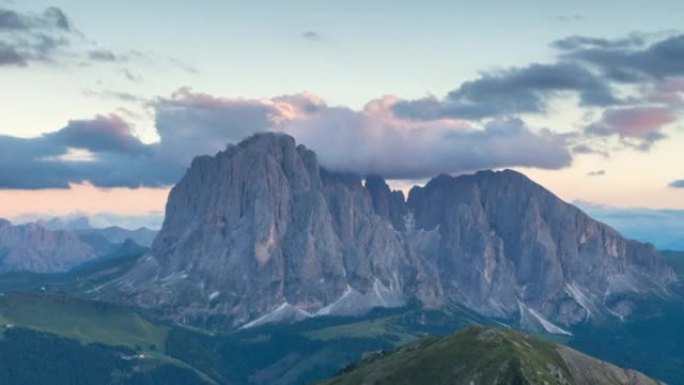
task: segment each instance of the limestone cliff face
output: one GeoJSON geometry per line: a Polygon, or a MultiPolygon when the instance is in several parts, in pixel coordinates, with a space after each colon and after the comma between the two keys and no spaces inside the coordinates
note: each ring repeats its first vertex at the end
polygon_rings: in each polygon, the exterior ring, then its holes
{"type": "Polygon", "coordinates": [[[253,137],[213,157],[196,158],[183,180],[170,193],[163,229],[153,244],[152,256],[126,279],[139,305],[165,309],[177,320],[190,322],[226,315],[235,326],[329,314],[359,314],[374,307],[394,307],[403,305],[413,298],[419,298],[427,304],[438,305],[442,298],[436,274],[424,261],[409,248],[404,238],[385,218],[375,214],[371,196],[358,176],[327,172],[319,167],[315,154],[302,146],[297,147],[293,139],[285,135],[266,134],[253,137]]]}
{"type": "Polygon", "coordinates": [[[29,271],[42,273],[63,272],[96,257],[96,253],[94,249],[74,234],[68,231],[51,231],[38,224],[31,224],[16,226],[5,220],[0,219],[0,273],[22,271],[29,271]]]}
{"type": "Polygon", "coordinates": [[[565,325],[572,325],[591,317],[612,313],[622,317],[631,314],[633,303],[625,295],[649,294],[661,291],[677,278],[651,246],[624,239],[613,229],[592,219],[575,207],[564,202],[520,173],[507,170],[500,172],[484,171],[474,175],[458,177],[440,176],[430,181],[424,188],[416,187],[409,193],[408,210],[413,214],[416,230],[437,232],[438,245],[428,252],[434,265],[441,273],[441,280],[446,297],[457,299],[471,308],[486,314],[508,318],[517,314],[523,322],[537,323],[546,329],[548,320],[565,325]]]}
{"type": "Polygon", "coordinates": [[[209,322],[216,317],[227,319],[235,328],[333,314],[360,314],[374,307],[396,307],[415,301],[434,308],[454,300],[484,314],[517,319],[546,328],[577,323],[596,313],[630,313],[633,304],[621,294],[662,292],[676,278],[651,247],[622,239],[615,231],[593,220],[517,172],[485,172],[463,177],[438,176],[422,188],[413,188],[406,203],[401,192],[392,192],[382,178],[374,176],[363,179],[356,175],[331,172],[319,167],[315,154],[285,135],[260,133],[213,157],[198,157],[170,195],[164,225],[152,247],[152,253],[117,284],[129,302],[155,310],[179,322],[209,322]]]}

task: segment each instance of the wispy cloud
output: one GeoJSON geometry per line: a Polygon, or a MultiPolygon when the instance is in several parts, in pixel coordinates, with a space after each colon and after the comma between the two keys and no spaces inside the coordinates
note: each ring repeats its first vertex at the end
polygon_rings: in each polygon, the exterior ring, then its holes
{"type": "Polygon", "coordinates": [[[303,38],[310,41],[319,41],[323,38],[322,37],[318,32],[312,30],[309,30],[305,31],[301,34],[302,38],[303,38]]]}
{"type": "Polygon", "coordinates": [[[111,51],[103,49],[95,49],[97,50],[92,50],[87,53],[89,59],[94,61],[109,62],[117,62],[120,58],[115,54],[111,51]]]}
{"type": "Polygon", "coordinates": [[[594,170],[596,171],[592,171],[586,174],[586,176],[591,177],[603,176],[606,175],[606,171],[604,170],[594,170]]]}
{"type": "Polygon", "coordinates": [[[56,7],[49,7],[39,13],[23,13],[0,7],[0,66],[27,66],[32,62],[53,62],[66,54],[66,48],[70,46],[72,41],[80,36],[62,10],[56,7]]]}
{"type": "Polygon", "coordinates": [[[572,14],[559,14],[555,16],[555,19],[559,21],[566,22],[577,22],[582,21],[586,19],[586,16],[582,14],[576,13],[572,14]]]}

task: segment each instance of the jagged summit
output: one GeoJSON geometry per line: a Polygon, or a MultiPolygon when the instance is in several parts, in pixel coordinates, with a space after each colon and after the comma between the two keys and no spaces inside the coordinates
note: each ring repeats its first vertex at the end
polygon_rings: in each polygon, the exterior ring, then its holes
{"type": "Polygon", "coordinates": [[[485,315],[517,320],[528,326],[558,332],[592,317],[630,314],[635,306],[630,296],[664,293],[676,277],[650,246],[623,239],[617,232],[594,220],[519,173],[509,170],[454,177],[442,174],[421,187],[413,188],[405,202],[402,192],[393,192],[381,177],[334,172],[320,167],[315,153],[283,134],[266,133],[255,135],[213,157],[198,157],[170,194],[163,227],[153,245],[152,254],[118,284],[132,303],[147,308],[162,309],[162,314],[177,321],[190,323],[226,319],[235,327],[333,314],[360,314],[374,307],[399,307],[415,300],[427,307],[439,307],[454,300],[485,315]]]}

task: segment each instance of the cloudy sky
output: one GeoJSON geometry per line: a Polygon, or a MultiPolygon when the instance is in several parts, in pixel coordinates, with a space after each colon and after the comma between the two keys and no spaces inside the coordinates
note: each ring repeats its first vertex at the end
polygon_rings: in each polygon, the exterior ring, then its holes
{"type": "Polygon", "coordinates": [[[667,242],[684,237],[680,219],[684,212],[684,36],[682,21],[684,1],[549,1],[541,8],[536,1],[372,1],[323,2],[319,1],[172,1],[150,0],[123,2],[0,0],[0,216],[17,219],[40,215],[96,214],[125,218],[160,218],[168,191],[196,155],[214,153],[252,133],[269,130],[287,132],[318,152],[322,163],[331,169],[382,174],[402,189],[439,173],[461,174],[487,168],[512,168],[522,171],[569,202],[581,202],[583,208],[619,228],[647,218],[672,233],[667,242]]]}

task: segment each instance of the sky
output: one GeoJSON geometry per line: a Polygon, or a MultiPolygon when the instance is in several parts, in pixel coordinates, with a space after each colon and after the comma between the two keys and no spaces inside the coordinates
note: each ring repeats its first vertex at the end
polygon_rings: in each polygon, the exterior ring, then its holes
{"type": "Polygon", "coordinates": [[[323,166],[333,169],[386,176],[394,187],[406,189],[440,173],[461,174],[489,168],[519,170],[563,198],[634,237],[653,238],[656,233],[672,234],[658,244],[669,245],[684,237],[676,218],[684,212],[684,36],[681,19],[684,1],[547,1],[542,8],[537,1],[344,1],[117,1],[0,1],[0,217],[15,219],[51,216],[108,214],[113,218],[138,218],[145,223],[161,218],[169,189],[182,175],[195,155],[213,154],[257,131],[284,131],[317,152],[323,166]],[[629,231],[648,213],[652,231],[629,231]]]}

